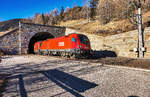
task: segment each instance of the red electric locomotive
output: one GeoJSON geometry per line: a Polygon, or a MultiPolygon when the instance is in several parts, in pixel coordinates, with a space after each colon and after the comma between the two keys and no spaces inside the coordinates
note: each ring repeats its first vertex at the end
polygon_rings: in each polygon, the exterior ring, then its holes
{"type": "Polygon", "coordinates": [[[43,41],[36,42],[34,45],[34,53],[38,54],[51,55],[58,55],[66,57],[76,57],[74,58],[89,56],[91,53],[91,49],[90,42],[87,36],[86,36],[82,34],[70,34],[67,36],[65,36],[52,39],[48,39],[43,41]]]}

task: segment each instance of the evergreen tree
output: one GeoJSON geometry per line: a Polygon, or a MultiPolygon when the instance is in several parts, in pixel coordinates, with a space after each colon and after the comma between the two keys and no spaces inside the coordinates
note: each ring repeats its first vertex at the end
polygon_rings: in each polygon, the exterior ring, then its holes
{"type": "Polygon", "coordinates": [[[94,16],[96,16],[96,9],[98,4],[98,0],[91,0],[90,3],[90,17],[93,21],[94,20],[94,16]]]}
{"type": "Polygon", "coordinates": [[[64,18],[64,7],[62,5],[60,15],[60,19],[63,20],[64,18]]]}
{"type": "Polygon", "coordinates": [[[46,25],[47,22],[45,17],[43,13],[41,16],[42,20],[42,24],[45,25],[46,25]]]}

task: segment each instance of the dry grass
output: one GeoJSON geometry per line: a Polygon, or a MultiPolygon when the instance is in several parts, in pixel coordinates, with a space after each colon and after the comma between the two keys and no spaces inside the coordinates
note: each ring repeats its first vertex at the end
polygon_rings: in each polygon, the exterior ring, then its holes
{"type": "MultiPolygon", "coordinates": [[[[102,24],[98,21],[83,23],[81,22],[85,22],[88,20],[79,19],[81,20],[74,20],[65,22],[61,22],[60,24],[61,26],[65,26],[79,31],[84,32],[96,34],[103,36],[105,36],[117,34],[126,32],[132,30],[136,29],[136,25],[133,25],[130,21],[129,19],[126,19],[118,21],[112,21],[107,24],[104,25],[102,24]]],[[[149,26],[148,24],[150,21],[150,12],[146,12],[148,13],[144,13],[143,16],[143,23],[146,25],[144,26],[149,26]]]]}
{"type": "Polygon", "coordinates": [[[59,22],[61,23],[57,26],[64,26],[68,27],[76,25],[78,25],[78,23],[80,23],[86,20],[82,19],[78,19],[80,20],[69,20],[65,22],[59,22]]]}
{"type": "Polygon", "coordinates": [[[150,11],[144,14],[143,15],[143,22],[146,23],[144,22],[149,22],[150,20],[150,11]]]}
{"type": "Polygon", "coordinates": [[[131,67],[138,68],[149,69],[150,71],[150,60],[148,59],[137,59],[129,58],[121,57],[118,57],[114,58],[104,58],[100,59],[100,62],[104,64],[110,65],[123,66],[131,67]]]}
{"type": "Polygon", "coordinates": [[[67,27],[78,30],[78,31],[90,33],[96,34],[104,36],[115,34],[125,32],[133,29],[134,25],[129,22],[129,20],[115,21],[113,21],[105,25],[103,25],[99,22],[98,21],[86,23],[80,24],[78,24],[76,23],[80,21],[78,20],[74,21],[76,20],[72,21],[72,25],[71,22],[70,20],[69,23],[65,22],[62,22],[61,25],[65,26],[67,24],[71,24],[71,25],[67,25],[67,27]]]}

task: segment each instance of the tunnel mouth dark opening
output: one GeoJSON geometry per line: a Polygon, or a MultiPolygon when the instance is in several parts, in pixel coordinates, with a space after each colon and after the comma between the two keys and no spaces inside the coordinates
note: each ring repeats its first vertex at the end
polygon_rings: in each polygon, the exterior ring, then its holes
{"type": "Polygon", "coordinates": [[[54,36],[47,32],[40,32],[36,34],[30,39],[30,40],[28,48],[28,54],[34,54],[34,44],[39,41],[42,41],[47,39],[54,38],[54,36]]]}

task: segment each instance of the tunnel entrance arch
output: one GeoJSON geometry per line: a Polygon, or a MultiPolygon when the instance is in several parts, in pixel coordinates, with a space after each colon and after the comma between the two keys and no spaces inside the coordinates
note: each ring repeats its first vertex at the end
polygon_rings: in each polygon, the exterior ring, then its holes
{"type": "Polygon", "coordinates": [[[34,44],[39,41],[45,40],[50,38],[54,38],[54,36],[48,32],[40,32],[38,33],[37,33],[33,36],[31,38],[29,42],[28,49],[28,54],[34,54],[34,44]]]}

